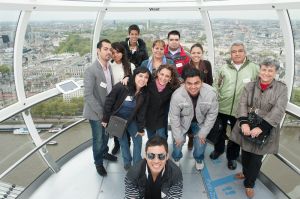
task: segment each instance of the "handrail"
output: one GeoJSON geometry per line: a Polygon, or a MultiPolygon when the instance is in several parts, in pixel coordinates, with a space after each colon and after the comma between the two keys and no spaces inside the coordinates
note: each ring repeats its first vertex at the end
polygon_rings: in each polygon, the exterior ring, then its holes
{"type": "Polygon", "coordinates": [[[36,147],[30,151],[25,155],[17,161],[6,170],[0,175],[0,179],[1,179],[9,173],[20,164],[25,160],[32,155],[37,151],[47,144],[49,142],[63,133],[67,130],[73,127],[86,120],[87,119],[83,118],[73,123],[60,131],[56,133],[52,136],[47,139],[41,143],[42,144],[36,147]]]}
{"type": "Polygon", "coordinates": [[[276,157],[280,160],[291,169],[297,173],[299,176],[300,174],[300,169],[284,157],[280,154],[275,154],[275,158],[276,157]]]}

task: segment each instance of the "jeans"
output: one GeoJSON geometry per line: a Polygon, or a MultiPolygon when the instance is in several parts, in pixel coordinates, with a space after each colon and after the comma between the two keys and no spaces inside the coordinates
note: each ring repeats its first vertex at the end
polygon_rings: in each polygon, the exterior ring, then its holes
{"type": "MultiPolygon", "coordinates": [[[[196,136],[200,130],[200,128],[196,122],[192,122],[191,125],[191,132],[194,137],[193,142],[194,149],[193,154],[194,159],[199,163],[203,161],[204,157],[205,147],[206,149],[206,142],[205,144],[201,144],[198,136],[196,136]]],[[[184,143],[183,143],[178,147],[176,146],[175,139],[173,142],[173,148],[172,157],[175,161],[179,161],[182,157],[183,156],[182,151],[182,147],[184,143]]],[[[187,133],[185,133],[184,138],[186,134],[187,133]]]]}
{"type": "Polygon", "coordinates": [[[244,184],[245,188],[253,188],[261,167],[263,155],[259,155],[249,152],[242,150],[242,159],[243,173],[245,177],[244,184]]]}
{"type": "Polygon", "coordinates": [[[142,137],[139,135],[137,135],[137,125],[135,121],[133,121],[129,123],[127,127],[127,133],[125,131],[123,135],[119,140],[120,145],[122,154],[124,166],[129,165],[131,165],[132,159],[134,165],[142,159],[141,155],[142,141],[142,137]],[[133,159],[130,152],[130,149],[128,143],[128,139],[127,134],[132,138],[133,142],[133,159]]]}
{"type": "Polygon", "coordinates": [[[100,121],[90,120],[89,121],[92,130],[93,148],[92,146],[93,151],[94,163],[96,166],[103,165],[103,155],[107,153],[108,153],[108,145],[107,147],[109,137],[105,132],[105,130],[103,126],[101,125],[100,121]]]}
{"type": "Polygon", "coordinates": [[[165,128],[161,128],[154,131],[149,130],[151,129],[147,129],[147,133],[148,139],[149,139],[155,136],[155,135],[159,135],[161,137],[165,139],[167,139],[165,132],[165,128]]]}

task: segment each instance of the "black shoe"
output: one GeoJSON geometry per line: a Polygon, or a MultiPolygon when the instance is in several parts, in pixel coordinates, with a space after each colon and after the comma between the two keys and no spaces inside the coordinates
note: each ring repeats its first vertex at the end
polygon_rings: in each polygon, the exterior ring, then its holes
{"type": "Polygon", "coordinates": [[[119,152],[120,146],[121,145],[115,145],[114,148],[113,148],[111,153],[114,155],[115,155],[119,152]]]}
{"type": "Polygon", "coordinates": [[[212,153],[208,156],[213,160],[217,159],[221,154],[222,156],[222,153],[220,153],[214,150],[215,151],[211,152],[212,153]]]}
{"type": "Polygon", "coordinates": [[[117,162],[117,157],[111,154],[107,153],[104,155],[103,154],[103,159],[104,159],[115,162],[116,160],[117,162]]]}
{"type": "Polygon", "coordinates": [[[107,174],[106,170],[103,165],[99,165],[95,167],[97,168],[96,169],[99,175],[102,176],[106,176],[107,174]]]}
{"type": "Polygon", "coordinates": [[[131,165],[129,164],[127,165],[125,165],[124,168],[127,172],[131,167],[131,165]]]}
{"type": "Polygon", "coordinates": [[[236,160],[228,160],[228,168],[231,170],[235,170],[237,166],[236,160]]]}

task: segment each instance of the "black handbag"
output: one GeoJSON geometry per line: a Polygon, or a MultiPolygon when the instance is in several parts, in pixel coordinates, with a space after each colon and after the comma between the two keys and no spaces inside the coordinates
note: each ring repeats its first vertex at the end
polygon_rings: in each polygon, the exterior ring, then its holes
{"type": "Polygon", "coordinates": [[[121,138],[122,137],[125,130],[127,126],[127,120],[117,116],[114,115],[110,117],[108,124],[106,128],[106,132],[111,136],[115,136],[119,138],[121,138]]]}
{"type": "MultiPolygon", "coordinates": [[[[262,118],[256,113],[256,109],[253,105],[253,100],[255,92],[255,85],[254,85],[252,97],[251,99],[250,110],[248,114],[247,120],[249,124],[250,128],[250,130],[257,127],[263,122],[263,118],[262,118]]],[[[261,146],[266,143],[267,140],[270,134],[270,131],[264,131],[260,133],[257,137],[252,137],[249,135],[246,136],[241,130],[240,132],[244,137],[247,140],[253,143],[261,146]]]]}
{"type": "Polygon", "coordinates": [[[214,125],[210,131],[206,138],[211,144],[216,144],[220,137],[222,133],[222,127],[223,129],[222,121],[218,116],[214,124],[214,125]]]}

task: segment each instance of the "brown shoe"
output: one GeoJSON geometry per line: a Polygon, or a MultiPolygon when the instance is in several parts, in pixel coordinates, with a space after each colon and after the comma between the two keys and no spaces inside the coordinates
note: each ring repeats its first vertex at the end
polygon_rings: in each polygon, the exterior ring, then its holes
{"type": "Polygon", "coordinates": [[[252,188],[245,188],[245,192],[247,197],[249,198],[253,198],[254,196],[254,189],[252,188]]]}
{"type": "Polygon", "coordinates": [[[245,179],[245,177],[243,173],[242,172],[238,172],[240,173],[235,174],[235,178],[238,179],[245,179]]]}
{"type": "Polygon", "coordinates": [[[188,144],[188,150],[192,150],[193,148],[193,141],[194,137],[190,136],[192,137],[189,137],[188,144]]]}

